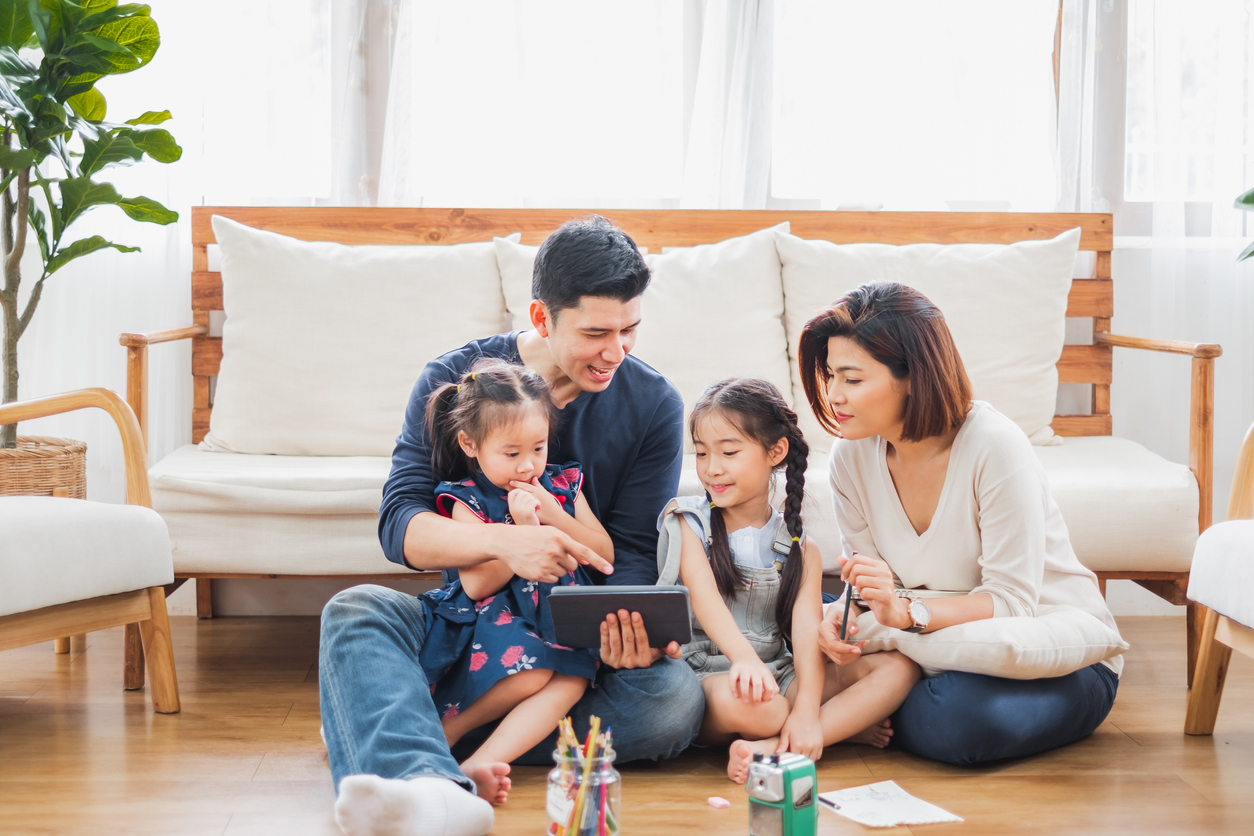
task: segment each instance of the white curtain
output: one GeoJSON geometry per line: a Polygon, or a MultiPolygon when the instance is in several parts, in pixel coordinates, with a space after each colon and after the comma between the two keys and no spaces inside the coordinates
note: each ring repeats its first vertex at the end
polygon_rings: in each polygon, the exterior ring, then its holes
{"type": "Polygon", "coordinates": [[[772,0],[687,0],[685,7],[685,146],[681,203],[682,208],[741,209],[765,209],[770,191],[771,129],[775,9],[772,0]]]}
{"type": "MultiPolygon", "coordinates": [[[[1215,519],[1223,519],[1237,448],[1254,417],[1254,264],[1234,261],[1254,231],[1250,215],[1232,208],[1233,198],[1254,184],[1254,1],[1218,0],[1202,4],[1171,0],[1064,0],[1059,130],[1062,196],[1059,210],[1114,211],[1116,310],[1111,329],[1121,334],[1222,344],[1225,354],[1216,361],[1215,436],[1215,519]]],[[[1116,349],[1112,407],[1115,434],[1130,438],[1175,461],[1188,461],[1189,361],[1185,358],[1116,349]]]]}

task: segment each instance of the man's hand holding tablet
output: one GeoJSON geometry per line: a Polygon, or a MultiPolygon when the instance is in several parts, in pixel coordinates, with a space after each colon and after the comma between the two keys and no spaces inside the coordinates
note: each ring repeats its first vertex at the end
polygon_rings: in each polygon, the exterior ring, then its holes
{"type": "Polygon", "coordinates": [[[664,655],[679,659],[683,642],[691,641],[691,611],[687,589],[683,587],[631,586],[606,587],[573,586],[553,588],[548,598],[559,643],[572,647],[599,647],[602,661],[617,670],[648,667],[664,655]]]}

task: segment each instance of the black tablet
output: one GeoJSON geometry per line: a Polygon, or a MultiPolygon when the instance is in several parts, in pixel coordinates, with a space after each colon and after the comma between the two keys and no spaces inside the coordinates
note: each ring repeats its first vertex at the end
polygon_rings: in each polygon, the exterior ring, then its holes
{"type": "Polygon", "coordinates": [[[681,586],[560,586],[552,588],[548,599],[555,627],[557,643],[568,647],[585,648],[600,647],[600,625],[608,614],[622,610],[640,613],[651,647],[663,648],[672,640],[684,644],[691,640],[691,613],[688,589],[681,586]]]}

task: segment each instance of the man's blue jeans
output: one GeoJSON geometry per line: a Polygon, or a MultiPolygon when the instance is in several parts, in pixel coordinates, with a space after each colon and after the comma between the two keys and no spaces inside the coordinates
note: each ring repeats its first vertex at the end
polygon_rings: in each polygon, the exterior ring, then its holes
{"type": "MultiPolygon", "coordinates": [[[[342,591],[329,602],[322,613],[319,671],[321,714],[335,790],[346,775],[367,773],[389,778],[432,776],[449,778],[473,791],[473,786],[449,750],[430,691],[430,685],[417,660],[426,635],[424,606],[413,596],[371,584],[342,591]]],[[[681,661],[665,659],[646,669],[613,671],[605,668],[572,712],[576,728],[586,728],[590,714],[602,717],[602,727],[612,726],[619,761],[675,757],[695,739],[705,707],[701,686],[689,667],[681,661]]],[[[553,744],[546,741],[518,761],[522,763],[550,763],[553,744]]]]}
{"type": "Polygon", "coordinates": [[[893,745],[922,756],[947,763],[967,765],[1032,755],[1074,742],[1092,733],[1106,718],[1114,702],[1119,678],[1107,667],[1097,664],[1061,677],[1032,680],[1016,680],[952,671],[920,681],[891,719],[894,732],[893,745]]]}

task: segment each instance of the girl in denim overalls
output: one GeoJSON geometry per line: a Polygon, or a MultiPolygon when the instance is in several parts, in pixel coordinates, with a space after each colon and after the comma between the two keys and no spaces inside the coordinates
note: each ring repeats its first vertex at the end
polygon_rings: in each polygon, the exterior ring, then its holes
{"type": "Polygon", "coordinates": [[[917,666],[896,652],[868,654],[839,666],[826,662],[817,642],[822,613],[821,585],[822,563],[817,545],[805,539],[801,515],[808,447],[797,424],[797,418],[772,383],[754,379],[730,379],[708,388],[695,407],[689,423],[705,497],[680,497],[670,502],[660,518],[659,584],[681,583],[689,588],[694,613],[692,641],[684,647],[684,658],[701,680],[707,703],[698,742],[708,745],[731,742],[728,771],[730,779],[743,783],[753,753],[796,752],[819,760],[824,746],[846,739],[884,747],[890,734],[887,717],[903,700],[919,677],[917,666]],[[781,513],[769,501],[775,472],[785,473],[785,496],[781,513]]]}

